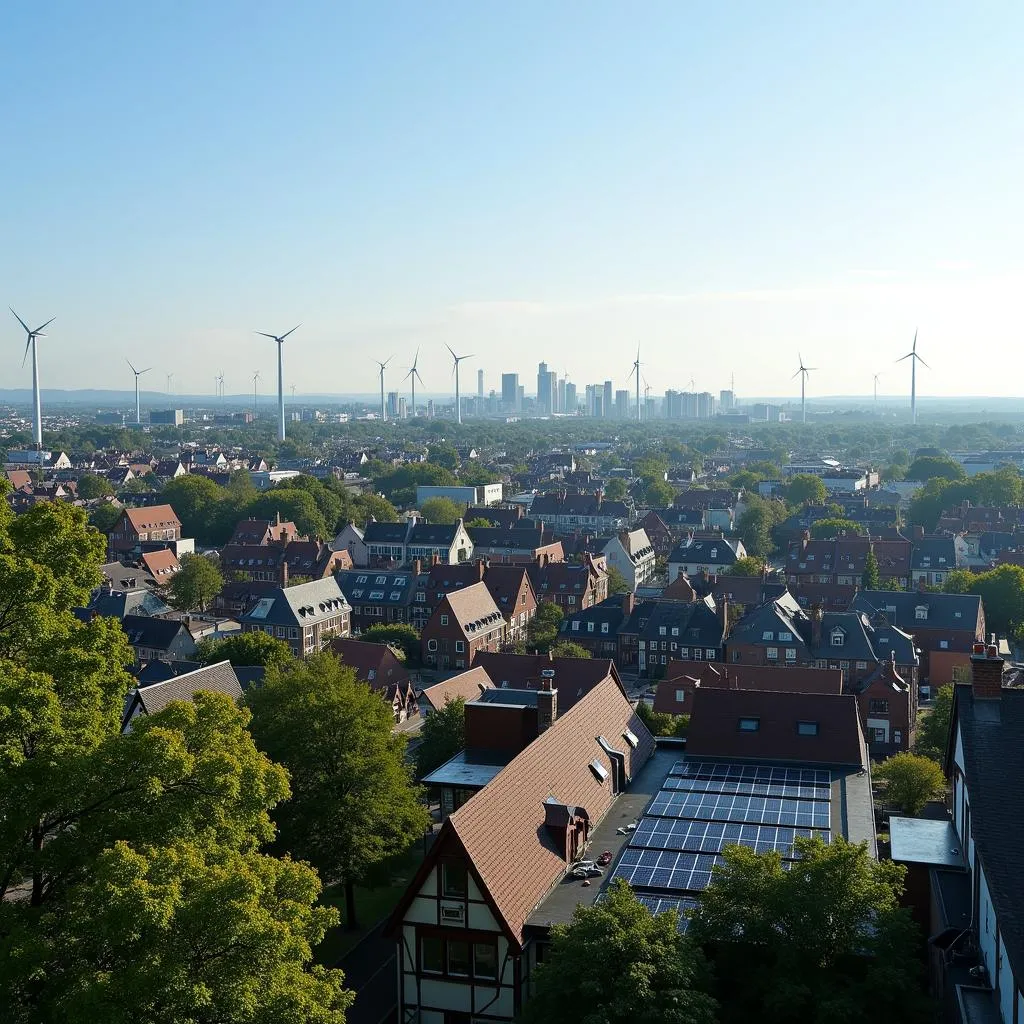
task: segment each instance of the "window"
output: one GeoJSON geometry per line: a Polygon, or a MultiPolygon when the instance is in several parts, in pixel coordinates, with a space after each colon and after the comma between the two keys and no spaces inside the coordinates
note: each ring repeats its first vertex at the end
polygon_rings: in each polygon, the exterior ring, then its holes
{"type": "Polygon", "coordinates": [[[375,578],[375,583],[378,585],[385,585],[387,581],[386,576],[380,575],[375,578]]]}
{"type": "Polygon", "coordinates": [[[361,575],[357,577],[356,582],[360,584],[366,584],[369,578],[365,575],[361,575]]]}
{"type": "Polygon", "coordinates": [[[818,722],[814,721],[797,721],[797,733],[801,736],[817,736],[819,729],[818,722]]]}
{"type": "Polygon", "coordinates": [[[760,721],[758,717],[748,717],[746,718],[740,718],[738,724],[739,731],[751,732],[755,732],[759,731],[760,721]]]}
{"type": "Polygon", "coordinates": [[[440,617],[440,626],[448,626],[449,616],[443,613],[440,617]]]}
{"type": "Polygon", "coordinates": [[[662,636],[666,636],[667,634],[667,628],[664,626],[660,626],[659,629],[659,635],[662,636]]]}
{"type": "Polygon", "coordinates": [[[473,969],[475,978],[497,979],[497,947],[488,943],[474,943],[473,950],[473,969]]]}
{"type": "Polygon", "coordinates": [[[778,640],[781,642],[791,642],[793,638],[791,632],[787,631],[780,631],[778,635],[778,640]]]}
{"type": "Polygon", "coordinates": [[[795,663],[796,659],[796,648],[786,648],[785,653],[785,659],[787,663],[795,663]]]}
{"type": "Polygon", "coordinates": [[[609,634],[609,623],[603,622],[601,625],[601,634],[609,634]]]}
{"type": "Polygon", "coordinates": [[[705,649],[705,659],[711,661],[716,657],[716,649],[705,649]]]}
{"type": "Polygon", "coordinates": [[[465,865],[457,862],[449,862],[442,865],[442,890],[443,896],[451,898],[466,898],[468,890],[467,871],[465,865]]]}
{"type": "Polygon", "coordinates": [[[579,631],[579,627],[580,625],[579,621],[573,621],[572,626],[572,631],[577,632],[575,631],[579,631]]]}
{"type": "Polygon", "coordinates": [[[689,659],[689,647],[680,647],[680,658],[684,659],[689,659]]]}
{"type": "Polygon", "coordinates": [[[893,733],[893,743],[896,745],[900,745],[902,741],[902,731],[896,728],[893,733]]]}
{"type": "Polygon", "coordinates": [[[870,742],[879,743],[885,743],[887,738],[886,735],[886,730],[883,728],[869,728],[869,738],[870,742]]]}
{"type": "Polygon", "coordinates": [[[762,640],[767,641],[772,641],[774,638],[774,631],[764,631],[762,634],[762,640]]]}
{"type": "Polygon", "coordinates": [[[587,631],[593,634],[595,626],[593,621],[589,621],[587,624],[587,631]]]}
{"type": "Polygon", "coordinates": [[[637,748],[639,741],[637,736],[632,731],[627,729],[623,732],[623,737],[632,748],[637,748]]]}
{"type": "Polygon", "coordinates": [[[465,651],[465,642],[461,640],[455,640],[455,649],[456,653],[465,651]]]}
{"type": "Polygon", "coordinates": [[[369,594],[369,600],[384,600],[384,591],[371,591],[369,594]]]}
{"type": "Polygon", "coordinates": [[[940,644],[940,649],[948,649],[950,643],[946,640],[941,640],[939,646],[940,644]]]}
{"type": "Polygon", "coordinates": [[[444,973],[444,940],[435,936],[422,936],[420,940],[420,958],[422,971],[426,973],[444,973]]]}
{"type": "Polygon", "coordinates": [[[867,669],[867,661],[858,660],[856,663],[856,670],[862,671],[867,669]]]}
{"type": "Polygon", "coordinates": [[[600,782],[606,781],[608,776],[608,772],[599,760],[594,760],[589,765],[590,769],[600,782]]]}
{"type": "Polygon", "coordinates": [[[429,651],[437,651],[438,647],[438,643],[436,639],[429,639],[427,645],[429,651]]]}
{"type": "Polygon", "coordinates": [[[677,689],[675,692],[675,698],[676,702],[681,704],[685,702],[685,696],[686,698],[685,690],[677,689]]]}
{"type": "Polygon", "coordinates": [[[843,646],[845,638],[844,630],[837,628],[831,632],[830,639],[832,646],[837,647],[843,646]]]}
{"type": "Polygon", "coordinates": [[[766,658],[769,660],[778,660],[778,647],[767,647],[766,650],[766,658]]]}
{"type": "Polygon", "coordinates": [[[389,600],[394,601],[399,601],[401,598],[401,591],[392,591],[389,600]]]}
{"type": "Polygon", "coordinates": [[[672,636],[677,637],[679,634],[679,628],[677,627],[672,627],[671,634],[672,636]]]}
{"type": "Polygon", "coordinates": [[[447,961],[449,975],[469,976],[470,971],[469,946],[467,942],[449,939],[447,944],[448,950],[447,961]]]}
{"type": "Polygon", "coordinates": [[[693,660],[698,661],[702,660],[702,651],[698,648],[694,648],[692,654],[693,652],[693,660]]]}
{"type": "Polygon", "coordinates": [[[887,699],[871,699],[869,702],[869,714],[888,714],[889,708],[889,703],[887,699]]]}
{"type": "Polygon", "coordinates": [[[928,610],[927,606],[917,606],[915,609],[915,618],[918,620],[926,620],[928,616],[928,610]]]}

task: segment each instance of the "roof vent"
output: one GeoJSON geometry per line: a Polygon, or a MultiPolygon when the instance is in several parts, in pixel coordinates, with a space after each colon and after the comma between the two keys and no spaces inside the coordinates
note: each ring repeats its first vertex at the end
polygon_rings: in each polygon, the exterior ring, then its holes
{"type": "Polygon", "coordinates": [[[550,679],[555,677],[555,670],[550,668],[546,668],[541,670],[540,675],[542,678],[546,678],[550,679]]]}

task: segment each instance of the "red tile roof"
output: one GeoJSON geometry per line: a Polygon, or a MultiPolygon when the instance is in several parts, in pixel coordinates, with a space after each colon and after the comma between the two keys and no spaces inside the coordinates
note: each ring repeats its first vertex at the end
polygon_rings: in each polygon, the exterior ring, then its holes
{"type": "Polygon", "coordinates": [[[494,684],[483,668],[472,668],[466,671],[424,689],[421,696],[433,709],[441,709],[450,700],[461,698],[467,702],[478,696],[483,690],[493,688],[494,684]]]}
{"type": "Polygon", "coordinates": [[[409,679],[409,674],[404,665],[388,645],[356,640],[347,638],[334,638],[330,645],[331,651],[345,664],[354,668],[359,679],[369,684],[372,689],[381,690],[393,684],[406,684],[409,679]]]}
{"type": "Polygon", "coordinates": [[[176,527],[180,528],[181,522],[170,504],[164,504],[147,507],[125,508],[124,513],[136,531],[176,527]]]}
{"type": "Polygon", "coordinates": [[[154,577],[158,579],[169,576],[178,571],[180,567],[177,557],[171,549],[162,549],[143,553],[140,560],[147,571],[154,577]]]}

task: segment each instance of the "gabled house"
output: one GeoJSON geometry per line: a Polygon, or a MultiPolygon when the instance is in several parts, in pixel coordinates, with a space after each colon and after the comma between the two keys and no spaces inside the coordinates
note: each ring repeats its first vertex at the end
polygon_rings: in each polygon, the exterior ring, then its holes
{"type": "Polygon", "coordinates": [[[605,499],[601,490],[590,493],[571,493],[564,489],[560,491],[536,495],[531,505],[530,514],[536,520],[540,520],[555,530],[556,534],[574,533],[585,530],[600,533],[616,532],[628,528],[635,517],[635,509],[624,501],[605,499]]]}
{"type": "Polygon", "coordinates": [[[306,657],[322,650],[331,637],[350,635],[352,610],[334,576],[289,587],[276,587],[239,617],[243,632],[263,632],[287,642],[296,657],[306,657]]]}
{"type": "Polygon", "coordinates": [[[225,548],[229,549],[233,546],[258,546],[281,545],[288,542],[308,539],[300,535],[294,522],[281,520],[280,513],[272,520],[249,518],[241,520],[236,524],[234,531],[225,548]]]}
{"type": "Polygon", "coordinates": [[[631,530],[622,530],[605,541],[600,552],[605,556],[607,566],[614,568],[621,574],[633,592],[648,582],[655,575],[656,552],[644,529],[631,530]]]}
{"type": "Polygon", "coordinates": [[[126,614],[121,620],[121,626],[135,653],[136,667],[152,661],[180,662],[195,660],[196,643],[183,620],[153,617],[146,615],[126,614]]]}
{"type": "Polygon", "coordinates": [[[669,556],[668,565],[668,576],[670,584],[682,573],[692,578],[701,573],[712,575],[718,575],[729,570],[736,560],[746,556],[746,551],[740,539],[726,539],[721,533],[710,537],[691,535],[675,547],[669,556]]]}
{"type": "Polygon", "coordinates": [[[224,693],[236,701],[242,700],[243,692],[237,676],[230,662],[225,661],[197,669],[180,675],[171,675],[160,681],[144,685],[140,683],[127,696],[121,726],[121,733],[129,732],[137,717],[157,713],[173,701],[192,701],[200,691],[224,693]]]}
{"type": "Polygon", "coordinates": [[[614,595],[598,603],[565,616],[560,626],[561,639],[578,644],[590,652],[593,657],[619,659],[619,629],[632,613],[636,604],[635,594],[630,592],[623,595],[614,595]]]}
{"type": "Polygon", "coordinates": [[[354,669],[357,678],[382,695],[383,699],[391,706],[396,724],[403,722],[409,717],[418,713],[417,701],[408,670],[389,645],[361,641],[349,638],[335,637],[330,644],[330,650],[342,663],[354,669]]]}
{"type": "MultiPolygon", "coordinates": [[[[667,524],[657,510],[651,509],[639,520],[638,527],[644,530],[649,539],[657,557],[667,557],[675,545],[676,538],[669,529],[667,524]]],[[[699,528],[703,528],[703,517],[700,519],[699,528]]]]}
{"type": "Polygon", "coordinates": [[[466,587],[446,593],[421,632],[422,658],[424,665],[442,670],[464,669],[469,667],[478,651],[498,651],[505,641],[505,619],[485,584],[479,581],[466,587]]]}
{"type": "Polygon", "coordinates": [[[485,671],[494,688],[536,692],[553,686],[558,692],[560,709],[564,712],[581,700],[594,688],[610,677],[621,685],[621,679],[612,660],[607,658],[591,658],[553,657],[549,654],[525,654],[480,651],[474,656],[473,669],[485,671]]]}
{"type": "Polygon", "coordinates": [[[583,563],[555,562],[542,561],[529,567],[528,572],[537,601],[550,601],[560,606],[566,614],[590,607],[608,597],[608,579],[603,558],[597,558],[585,553],[583,563]]]}
{"type": "Polygon", "coordinates": [[[457,564],[470,559],[473,554],[473,544],[461,520],[449,525],[428,524],[417,518],[413,517],[406,521],[396,523],[368,522],[363,533],[369,567],[396,568],[408,565],[417,558],[429,563],[436,558],[447,564],[457,564]]]}
{"type": "Polygon", "coordinates": [[[112,560],[121,560],[123,556],[137,556],[143,551],[142,544],[149,542],[173,542],[181,539],[181,522],[171,506],[163,504],[153,506],[124,509],[108,536],[108,557],[112,560]]]}
{"type": "Polygon", "coordinates": [[[352,608],[352,630],[356,635],[373,625],[403,623],[422,629],[432,610],[427,600],[427,590],[421,585],[427,580],[417,559],[410,570],[383,570],[355,569],[337,572],[334,577],[352,608]]]}
{"type": "Polygon", "coordinates": [[[712,597],[690,603],[675,601],[646,601],[637,603],[629,617],[619,628],[617,665],[622,669],[653,677],[662,675],[670,661],[679,659],[690,660],[720,661],[723,656],[723,644],[726,631],[727,607],[724,603],[717,607],[712,597]]]}
{"type": "Polygon", "coordinates": [[[911,559],[911,584],[915,587],[921,585],[941,588],[948,578],[949,574],[959,566],[954,538],[950,536],[934,536],[914,538],[911,559]]]}
{"type": "Polygon", "coordinates": [[[330,546],[335,551],[346,551],[351,559],[352,567],[364,567],[369,564],[366,545],[363,530],[354,523],[348,523],[335,537],[330,546]]]}
{"type": "Polygon", "coordinates": [[[164,548],[153,551],[144,551],[140,556],[139,561],[141,565],[158,586],[168,585],[172,576],[180,570],[180,564],[173,550],[164,548]]]}

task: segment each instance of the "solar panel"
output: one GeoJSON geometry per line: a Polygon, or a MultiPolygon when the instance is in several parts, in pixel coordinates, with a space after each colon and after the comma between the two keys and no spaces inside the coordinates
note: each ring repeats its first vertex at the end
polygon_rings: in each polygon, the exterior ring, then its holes
{"type": "Polygon", "coordinates": [[[826,786],[791,783],[721,779],[709,779],[690,776],[669,776],[662,785],[663,790],[695,792],[727,793],[825,800],[830,800],[830,789],[826,786]]]}
{"type": "Polygon", "coordinates": [[[712,854],[694,853],[679,853],[671,851],[635,851],[636,855],[628,859],[622,857],[613,874],[613,878],[622,877],[635,888],[643,889],[666,890],[674,892],[701,891],[710,884],[713,866],[723,863],[723,858],[712,854]]]}
{"type": "Polygon", "coordinates": [[[790,853],[796,836],[820,835],[826,842],[830,842],[830,833],[826,831],[813,832],[810,828],[783,827],[770,825],[699,821],[689,819],[644,817],[630,839],[630,846],[642,849],[652,849],[720,853],[724,846],[737,844],[749,846],[759,852],[778,850],[785,856],[790,853]]]}
{"type": "MultiPolygon", "coordinates": [[[[637,893],[635,898],[654,915],[674,911],[678,913],[678,929],[681,933],[687,930],[689,923],[689,915],[698,905],[695,899],[685,897],[656,895],[637,893]]],[[[601,893],[597,898],[596,903],[603,902],[606,893],[601,893]]]]}
{"type": "Polygon", "coordinates": [[[675,763],[669,773],[669,777],[690,777],[704,779],[715,779],[757,782],[785,783],[826,787],[831,784],[831,774],[827,770],[749,765],[700,761],[680,761],[675,763]]]}
{"type": "Polygon", "coordinates": [[[821,828],[830,828],[830,806],[829,802],[730,794],[705,794],[662,790],[656,795],[647,811],[647,816],[654,816],[714,821],[728,821],[821,828]]]}

